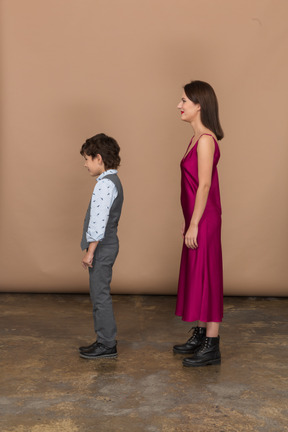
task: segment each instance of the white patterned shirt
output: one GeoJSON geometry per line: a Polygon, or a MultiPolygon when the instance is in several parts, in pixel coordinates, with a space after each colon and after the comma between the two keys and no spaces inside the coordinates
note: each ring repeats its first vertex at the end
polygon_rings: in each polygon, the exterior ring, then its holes
{"type": "Polygon", "coordinates": [[[115,169],[110,169],[105,171],[98,177],[92,196],[91,200],[90,215],[90,219],[88,229],[86,236],[87,242],[91,242],[100,241],[104,239],[105,230],[108,220],[111,207],[114,201],[118,195],[117,189],[114,183],[110,180],[105,178],[106,175],[113,174],[117,174],[118,171],[115,169]]]}

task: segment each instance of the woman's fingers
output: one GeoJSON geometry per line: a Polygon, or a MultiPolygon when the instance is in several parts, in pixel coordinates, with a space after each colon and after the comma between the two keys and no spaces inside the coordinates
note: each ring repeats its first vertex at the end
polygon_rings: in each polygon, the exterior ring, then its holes
{"type": "Polygon", "coordinates": [[[198,248],[198,245],[197,240],[198,239],[194,238],[185,237],[185,243],[188,248],[194,249],[198,248]]]}

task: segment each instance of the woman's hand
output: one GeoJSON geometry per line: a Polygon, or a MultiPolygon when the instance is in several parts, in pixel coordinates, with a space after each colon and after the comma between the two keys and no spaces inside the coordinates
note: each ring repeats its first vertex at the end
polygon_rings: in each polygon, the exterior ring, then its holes
{"type": "Polygon", "coordinates": [[[198,237],[198,225],[192,224],[191,224],[188,229],[185,236],[185,243],[188,248],[194,249],[198,248],[197,235],[198,237]]]}

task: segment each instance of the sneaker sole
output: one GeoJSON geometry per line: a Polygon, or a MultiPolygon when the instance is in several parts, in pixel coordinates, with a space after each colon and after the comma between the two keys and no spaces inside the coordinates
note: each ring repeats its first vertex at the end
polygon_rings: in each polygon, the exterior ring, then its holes
{"type": "Polygon", "coordinates": [[[84,353],[80,353],[80,357],[82,358],[89,359],[93,359],[110,358],[117,358],[118,354],[117,353],[111,354],[107,354],[95,356],[91,356],[87,355],[84,353]]]}

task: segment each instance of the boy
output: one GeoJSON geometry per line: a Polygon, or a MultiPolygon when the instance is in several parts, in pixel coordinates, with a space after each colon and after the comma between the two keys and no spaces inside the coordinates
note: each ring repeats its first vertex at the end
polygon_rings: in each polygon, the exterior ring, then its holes
{"type": "Polygon", "coordinates": [[[89,346],[79,347],[80,357],[87,359],[117,357],[116,326],[110,292],[110,284],[112,276],[112,268],[117,256],[119,248],[119,243],[117,235],[117,229],[123,202],[123,191],[121,183],[117,175],[117,169],[120,164],[120,148],[116,140],[102,133],[90,138],[83,144],[80,153],[85,159],[85,165],[90,175],[96,177],[97,181],[88,208],[84,222],[81,248],[86,251],[81,263],[84,269],[89,269],[90,296],[93,308],[94,329],[98,339],[89,346]]]}

